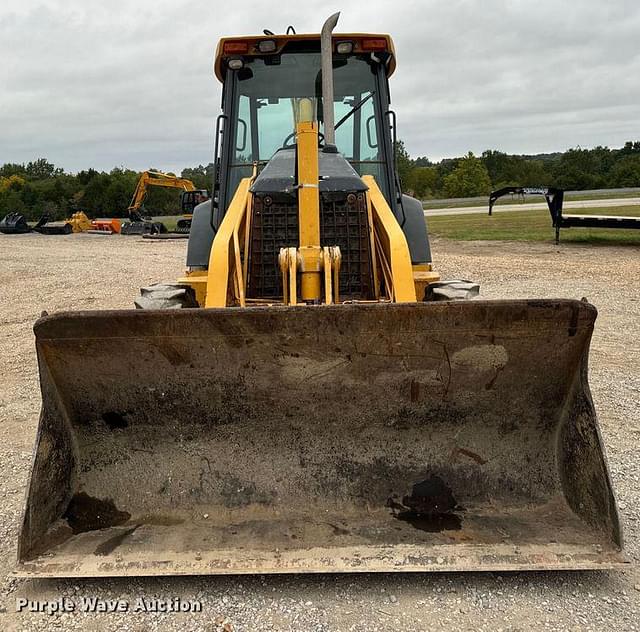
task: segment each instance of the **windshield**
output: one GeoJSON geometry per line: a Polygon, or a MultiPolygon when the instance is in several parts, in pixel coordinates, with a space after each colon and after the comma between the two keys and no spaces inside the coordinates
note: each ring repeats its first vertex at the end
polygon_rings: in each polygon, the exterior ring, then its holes
{"type": "MultiPolygon", "coordinates": [[[[250,59],[244,68],[236,73],[235,96],[235,141],[229,176],[229,191],[234,191],[240,179],[250,175],[253,161],[267,162],[281,146],[295,144],[294,131],[301,100],[312,105],[315,119],[319,121],[321,134],[323,130],[320,61],[320,54],[316,52],[282,54],[279,58],[250,59]]],[[[382,119],[376,92],[376,71],[367,57],[350,56],[340,59],[334,58],[334,104],[335,120],[338,124],[347,114],[351,113],[336,130],[336,143],[339,150],[361,175],[373,174],[382,186],[386,190],[384,162],[378,140],[380,132],[378,122],[382,119]]]]}

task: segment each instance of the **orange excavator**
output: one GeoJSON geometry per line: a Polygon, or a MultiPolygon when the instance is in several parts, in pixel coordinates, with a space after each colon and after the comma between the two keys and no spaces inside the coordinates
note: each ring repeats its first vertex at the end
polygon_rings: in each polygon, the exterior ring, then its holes
{"type": "Polygon", "coordinates": [[[139,179],[130,204],[128,210],[130,221],[122,225],[121,230],[122,234],[151,234],[166,233],[167,229],[162,222],[153,221],[151,217],[143,215],[143,204],[150,186],[157,186],[182,189],[181,200],[181,207],[183,215],[177,222],[176,232],[189,234],[193,209],[200,203],[209,199],[208,191],[201,189],[197,189],[192,181],[169,174],[150,170],[142,173],[139,179]]]}

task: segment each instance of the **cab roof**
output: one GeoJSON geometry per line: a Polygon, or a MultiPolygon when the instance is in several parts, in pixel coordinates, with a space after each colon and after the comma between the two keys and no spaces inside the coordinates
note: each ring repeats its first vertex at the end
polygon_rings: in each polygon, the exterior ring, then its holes
{"type": "MultiPolygon", "coordinates": [[[[221,38],[218,43],[215,56],[214,71],[217,78],[223,83],[224,79],[223,65],[224,60],[234,57],[265,57],[269,55],[278,55],[289,42],[320,41],[320,34],[287,34],[285,35],[260,35],[229,37],[221,38]],[[272,52],[263,52],[258,49],[258,43],[267,40],[275,41],[276,47],[272,52]]],[[[332,37],[334,47],[341,42],[353,42],[353,50],[351,54],[363,54],[381,52],[386,52],[390,54],[387,70],[388,77],[394,72],[396,64],[394,44],[390,35],[384,34],[342,33],[338,34],[334,33],[332,37]]]]}

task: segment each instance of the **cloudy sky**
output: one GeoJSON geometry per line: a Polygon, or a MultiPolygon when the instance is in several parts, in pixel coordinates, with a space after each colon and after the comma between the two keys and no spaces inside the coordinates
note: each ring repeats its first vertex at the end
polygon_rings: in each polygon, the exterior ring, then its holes
{"type": "Polygon", "coordinates": [[[337,9],[343,11],[337,32],[390,32],[395,40],[399,66],[390,83],[400,134],[412,156],[425,155],[435,159],[493,148],[515,153],[533,153],[599,145],[618,146],[631,139],[640,139],[640,2],[636,0],[366,0],[297,0],[225,2],[218,0],[26,0],[0,3],[0,164],[44,157],[72,172],[90,166],[106,170],[118,165],[139,169],[153,167],[172,171],[211,161],[214,120],[219,111],[220,87],[211,70],[216,42],[220,36],[261,33],[263,27],[282,33],[290,23],[300,32],[317,32],[326,16],[337,9]]]}

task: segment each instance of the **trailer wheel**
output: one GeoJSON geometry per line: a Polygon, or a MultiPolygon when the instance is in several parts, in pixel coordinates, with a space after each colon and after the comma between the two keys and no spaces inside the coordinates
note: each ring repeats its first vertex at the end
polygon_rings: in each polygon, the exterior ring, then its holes
{"type": "Polygon", "coordinates": [[[163,283],[159,283],[140,289],[141,296],[134,301],[136,309],[156,310],[161,309],[178,309],[198,307],[193,289],[186,285],[163,283]]]}

